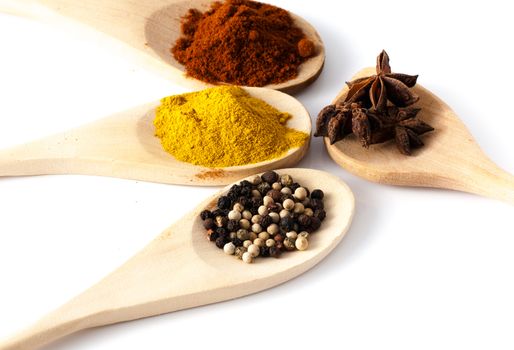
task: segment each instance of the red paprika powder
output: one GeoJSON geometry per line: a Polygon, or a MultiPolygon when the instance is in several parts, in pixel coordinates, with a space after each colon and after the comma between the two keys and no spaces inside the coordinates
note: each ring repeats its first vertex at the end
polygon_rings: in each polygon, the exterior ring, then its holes
{"type": "Polygon", "coordinates": [[[223,2],[215,2],[207,12],[203,13],[192,8],[182,20],[182,35],[171,50],[176,60],[185,66],[188,76],[210,83],[227,83],[250,86],[261,86],[280,83],[296,77],[299,65],[315,53],[314,43],[307,39],[301,29],[295,26],[293,20],[287,11],[271,5],[248,0],[227,0],[223,2]]]}

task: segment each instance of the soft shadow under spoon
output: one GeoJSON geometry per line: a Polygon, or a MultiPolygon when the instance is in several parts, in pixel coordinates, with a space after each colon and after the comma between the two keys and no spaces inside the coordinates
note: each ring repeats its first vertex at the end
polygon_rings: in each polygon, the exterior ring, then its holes
{"type": "Polygon", "coordinates": [[[298,182],[311,189],[320,188],[326,193],[324,199],[327,216],[319,230],[312,234],[308,251],[284,253],[281,258],[259,258],[254,264],[248,265],[232,256],[227,256],[212,243],[208,241],[199,214],[203,210],[214,206],[218,196],[227,192],[230,186],[204,201],[198,207],[167,229],[145,248],[123,265],[100,282],[16,336],[0,343],[0,350],[28,350],[38,348],[67,335],[84,329],[151,316],[235,298],[253,293],[278,285],[303,273],[322,260],[340,242],[350,225],[354,211],[354,197],[347,185],[338,178],[325,172],[309,169],[280,169],[278,174],[289,174],[298,182]]]}
{"type": "MultiPolygon", "coordinates": [[[[196,8],[205,12],[213,1],[205,0],[153,0],[145,1],[123,0],[83,0],[79,1],[61,0],[0,0],[0,11],[34,18],[57,24],[64,17],[70,18],[87,25],[118,39],[136,49],[132,51],[139,63],[169,79],[196,89],[205,88],[208,84],[185,76],[183,66],[175,60],[171,54],[170,49],[180,35],[180,18],[191,8],[196,8]]],[[[266,87],[291,93],[301,89],[315,80],[321,72],[325,58],[325,51],[321,38],[314,28],[306,21],[297,15],[291,14],[297,26],[301,28],[309,39],[313,41],[317,50],[316,55],[300,65],[297,78],[279,84],[267,85],[266,87]]]]}
{"type": "MultiPolygon", "coordinates": [[[[488,158],[476,143],[466,127],[448,105],[429,91],[418,84],[412,89],[420,98],[416,106],[421,107],[420,118],[434,127],[436,131],[422,135],[424,147],[415,151],[412,157],[401,155],[392,142],[370,146],[370,149],[364,149],[354,137],[349,137],[332,145],[326,137],[325,142],[328,152],[335,162],[355,175],[380,183],[394,185],[442,188],[467,192],[503,200],[514,204],[514,177],[501,169],[488,158]]],[[[367,68],[356,74],[352,79],[373,75],[376,71],[372,68],[367,68]]],[[[346,86],[333,102],[343,101],[348,91],[346,86]]]]}
{"type": "MultiPolygon", "coordinates": [[[[58,174],[71,174],[96,175],[171,184],[199,185],[203,186],[224,185],[251,174],[273,169],[294,166],[303,158],[309,147],[309,140],[299,147],[290,150],[279,158],[248,165],[214,169],[194,165],[176,160],[173,156],[163,150],[159,139],[154,136],[153,120],[155,115],[154,109],[160,102],[155,102],[132,109],[61,134],[6,150],[0,151],[0,176],[16,176],[58,174]]],[[[291,96],[276,90],[261,88],[245,88],[252,96],[262,99],[279,110],[290,113],[293,117],[288,121],[287,126],[311,135],[311,120],[307,111],[301,103],[291,96]]]]}

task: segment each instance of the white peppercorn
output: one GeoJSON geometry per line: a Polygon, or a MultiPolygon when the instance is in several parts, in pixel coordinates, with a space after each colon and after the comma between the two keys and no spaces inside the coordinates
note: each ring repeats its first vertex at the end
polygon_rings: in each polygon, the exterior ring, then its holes
{"type": "Polygon", "coordinates": [[[296,214],[301,214],[303,213],[305,209],[302,203],[295,203],[293,211],[296,214]]]}
{"type": "Polygon", "coordinates": [[[241,214],[240,212],[236,210],[233,210],[228,213],[228,219],[231,220],[240,220],[241,218],[241,214]]]}
{"type": "Polygon", "coordinates": [[[231,242],[227,243],[226,243],[223,248],[224,252],[229,255],[233,255],[235,252],[236,246],[231,242]]]}
{"type": "Polygon", "coordinates": [[[286,237],[291,239],[294,240],[298,237],[298,235],[296,231],[290,231],[286,233],[286,237]]]}
{"type": "Polygon", "coordinates": [[[302,236],[300,236],[296,239],[295,244],[295,246],[298,250],[303,251],[307,249],[309,244],[308,239],[302,236]]]}
{"type": "Polygon", "coordinates": [[[299,237],[303,237],[307,239],[308,239],[310,235],[307,231],[303,231],[298,234],[299,237]]]}
{"type": "Polygon", "coordinates": [[[282,185],[280,183],[276,182],[272,184],[272,189],[280,191],[282,189],[282,185]]]}
{"type": "Polygon", "coordinates": [[[270,234],[268,232],[264,231],[258,234],[258,238],[260,238],[264,240],[264,241],[270,238],[270,234]]]}
{"type": "Polygon", "coordinates": [[[261,177],[258,175],[256,175],[251,178],[250,182],[255,185],[260,185],[258,184],[262,183],[262,181],[261,177]]]}
{"type": "Polygon", "coordinates": [[[272,219],[273,223],[278,223],[280,220],[280,215],[278,213],[272,212],[270,213],[269,214],[269,215],[272,219]]]}
{"type": "Polygon", "coordinates": [[[265,241],[261,238],[256,238],[253,242],[253,244],[258,246],[261,247],[265,245],[265,241]]]}
{"type": "Polygon", "coordinates": [[[294,196],[300,201],[304,201],[307,196],[307,191],[306,189],[302,187],[298,187],[294,192],[294,196]]]}
{"type": "Polygon", "coordinates": [[[282,204],[284,208],[284,209],[288,210],[292,210],[294,208],[295,204],[295,202],[291,199],[286,199],[282,204]]]}
{"type": "Polygon", "coordinates": [[[281,189],[281,193],[286,195],[290,195],[292,194],[292,190],[288,187],[284,187],[281,189]]]}
{"type": "Polygon", "coordinates": [[[264,206],[269,206],[269,205],[274,203],[274,201],[271,196],[266,195],[266,196],[263,197],[263,202],[264,206]]]}
{"type": "Polygon", "coordinates": [[[252,254],[248,253],[250,252],[246,252],[242,254],[242,258],[243,262],[247,263],[251,263],[253,262],[253,258],[252,254]]]}
{"type": "Polygon", "coordinates": [[[268,247],[273,247],[276,243],[274,239],[268,239],[267,241],[266,239],[265,245],[268,247]]]}
{"type": "Polygon", "coordinates": [[[241,213],[242,212],[244,211],[244,207],[243,205],[239,203],[235,203],[233,207],[233,211],[234,210],[241,213]]]}
{"type": "Polygon", "coordinates": [[[247,230],[243,229],[239,229],[236,234],[237,239],[242,240],[240,241],[244,241],[248,239],[249,239],[249,232],[247,230]]]}
{"type": "Polygon", "coordinates": [[[249,241],[250,239],[253,243],[253,239],[254,241],[258,236],[257,237],[257,233],[254,232],[250,232],[249,235],[249,241]]]}
{"type": "Polygon", "coordinates": [[[309,216],[313,216],[314,214],[313,210],[310,208],[305,208],[304,212],[302,213],[305,215],[309,216]]]}
{"type": "Polygon", "coordinates": [[[262,220],[262,216],[260,215],[253,215],[251,219],[251,222],[254,224],[260,224],[262,220]]]}
{"type": "Polygon", "coordinates": [[[241,219],[239,222],[239,224],[240,228],[248,230],[251,226],[250,222],[246,219],[241,219]]]}
{"type": "Polygon", "coordinates": [[[248,248],[248,253],[250,253],[253,257],[257,257],[259,255],[260,251],[260,247],[254,244],[251,244],[248,248]]]}
{"type": "Polygon", "coordinates": [[[263,231],[263,229],[261,225],[256,223],[252,225],[252,232],[257,233],[257,234],[263,231]]]}
{"type": "Polygon", "coordinates": [[[251,197],[257,198],[261,198],[262,196],[262,194],[257,190],[252,190],[251,195],[253,196],[251,197]]]}
{"type": "Polygon", "coordinates": [[[250,211],[246,210],[242,212],[242,217],[247,220],[250,220],[252,217],[252,213],[250,211]]]}
{"type": "Polygon", "coordinates": [[[295,249],[295,241],[289,238],[285,238],[287,239],[284,239],[283,244],[286,249],[290,251],[295,249]]]}
{"type": "Polygon", "coordinates": [[[274,235],[278,233],[279,231],[279,227],[278,225],[274,223],[269,226],[268,225],[267,231],[270,235],[274,235]]]}
{"type": "Polygon", "coordinates": [[[261,217],[267,216],[269,212],[267,207],[263,205],[259,207],[258,210],[259,215],[263,216],[261,217]]]}
{"type": "Polygon", "coordinates": [[[243,243],[243,247],[246,248],[247,248],[251,245],[252,245],[253,242],[249,240],[245,240],[243,243]]]}
{"type": "Polygon", "coordinates": [[[247,251],[247,249],[241,246],[240,247],[236,247],[235,251],[235,255],[238,259],[242,259],[243,254],[247,251]]]}
{"type": "Polygon", "coordinates": [[[291,214],[288,210],[284,209],[280,211],[279,216],[281,218],[290,217],[291,215],[291,214]]]}

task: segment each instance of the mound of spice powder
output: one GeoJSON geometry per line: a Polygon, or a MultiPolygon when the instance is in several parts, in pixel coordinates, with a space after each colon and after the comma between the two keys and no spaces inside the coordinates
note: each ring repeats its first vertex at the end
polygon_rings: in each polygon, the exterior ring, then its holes
{"type": "Polygon", "coordinates": [[[298,68],[306,59],[314,54],[315,48],[313,43],[306,38],[302,30],[294,25],[293,20],[287,11],[270,5],[248,0],[228,0],[213,3],[209,11],[202,13],[195,9],[190,9],[188,13],[182,20],[182,37],[178,39],[172,50],[175,59],[186,67],[187,74],[197,79],[214,84],[222,82],[238,85],[257,86],[280,83],[295,78],[298,73],[298,68]]]}
{"type": "Polygon", "coordinates": [[[326,216],[324,201],[324,192],[318,188],[312,191],[298,183],[288,174],[278,174],[272,170],[261,175],[257,175],[249,180],[245,180],[231,187],[227,194],[218,198],[217,207],[212,210],[205,210],[200,213],[200,217],[207,232],[208,239],[213,242],[228,255],[233,255],[247,263],[252,263],[256,257],[273,257],[278,258],[283,252],[296,250],[303,251],[308,249],[311,234],[318,230],[326,216]]]}
{"type": "Polygon", "coordinates": [[[281,112],[263,101],[252,96],[242,88],[233,86],[222,86],[191,93],[163,98],[156,112],[154,123],[156,136],[160,138],[163,148],[178,160],[198,165],[215,168],[244,165],[263,161],[279,157],[291,149],[302,145],[310,138],[308,134],[286,127],[287,122],[291,115],[281,112]]]}

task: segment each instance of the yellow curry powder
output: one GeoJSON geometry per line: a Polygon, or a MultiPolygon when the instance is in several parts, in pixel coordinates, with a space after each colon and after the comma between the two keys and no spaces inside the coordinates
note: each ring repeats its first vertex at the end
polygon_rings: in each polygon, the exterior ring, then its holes
{"type": "Polygon", "coordinates": [[[231,86],[221,86],[197,92],[163,98],[156,112],[154,123],[156,136],[160,138],[163,148],[178,160],[208,167],[223,167],[236,166],[259,162],[279,157],[292,148],[301,146],[309,138],[308,134],[286,127],[287,120],[291,118],[289,114],[281,112],[260,99],[254,98],[242,88],[231,86]]]}

